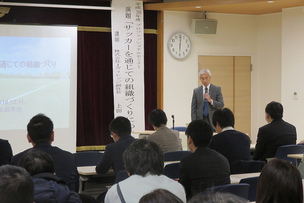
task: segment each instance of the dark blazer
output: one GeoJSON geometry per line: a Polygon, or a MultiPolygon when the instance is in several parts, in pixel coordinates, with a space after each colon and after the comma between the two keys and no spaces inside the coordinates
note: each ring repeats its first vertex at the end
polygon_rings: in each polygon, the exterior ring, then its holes
{"type": "Polygon", "coordinates": [[[203,192],[206,188],[214,186],[222,185],[230,183],[230,168],[228,160],[222,155],[214,150],[210,149],[207,147],[200,147],[195,150],[195,152],[183,158],[180,163],[179,176],[180,176],[179,181],[184,187],[186,192],[187,199],[189,199],[196,194],[200,192],[203,192]]]}
{"type": "Polygon", "coordinates": [[[6,140],[0,139],[0,166],[2,165],[9,164],[11,161],[12,155],[13,157],[12,150],[10,143],[6,140]]]}
{"type": "Polygon", "coordinates": [[[129,145],[135,141],[135,138],[130,135],[126,135],[128,136],[124,136],[120,137],[118,141],[107,145],[104,153],[100,160],[95,169],[98,174],[104,174],[112,167],[115,173],[115,175],[120,171],[125,169],[122,157],[123,152],[124,152],[129,145]]]}
{"type": "MultiPolygon", "coordinates": [[[[69,152],[63,150],[57,147],[52,146],[47,142],[43,142],[35,145],[33,148],[42,150],[43,151],[47,153],[53,158],[54,162],[54,166],[56,175],[65,181],[66,185],[68,186],[70,190],[78,192],[79,186],[79,175],[77,169],[76,159],[75,155],[69,152]]],[[[31,149],[28,149],[12,157],[12,164],[17,166],[22,155],[26,153],[26,152],[31,149]]]]}
{"type": "MultiPolygon", "coordinates": [[[[193,90],[192,102],[191,107],[191,120],[202,119],[203,119],[204,98],[204,89],[203,85],[201,85],[193,90]]],[[[208,106],[209,120],[214,129],[214,127],[212,124],[212,118],[213,114],[217,109],[222,108],[224,107],[224,103],[223,98],[221,91],[221,87],[210,84],[209,93],[210,97],[213,101],[213,105],[210,105],[212,104],[208,102],[208,106]]]]}
{"type": "Polygon", "coordinates": [[[274,120],[270,123],[260,128],[259,129],[257,137],[257,140],[255,148],[253,160],[261,160],[265,161],[267,159],[265,158],[270,158],[275,157],[276,152],[279,147],[284,145],[295,144],[296,144],[297,135],[295,126],[292,125],[286,122],[283,119],[279,118],[281,119],[276,119],[274,120]]]}
{"type": "Polygon", "coordinates": [[[213,149],[220,153],[228,159],[229,163],[231,163],[236,160],[250,160],[250,138],[245,134],[241,132],[234,130],[226,130],[213,136],[211,142],[209,146],[209,148],[213,149]]]}

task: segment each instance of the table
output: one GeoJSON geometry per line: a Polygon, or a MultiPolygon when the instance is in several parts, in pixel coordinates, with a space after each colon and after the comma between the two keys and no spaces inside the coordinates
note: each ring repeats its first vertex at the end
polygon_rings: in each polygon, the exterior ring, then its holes
{"type": "Polygon", "coordinates": [[[287,157],[292,158],[296,158],[297,160],[297,165],[298,167],[303,157],[303,154],[288,154],[287,157]]]}
{"type": "Polygon", "coordinates": [[[254,173],[250,173],[238,174],[234,174],[230,175],[231,183],[232,184],[237,184],[239,183],[241,179],[253,177],[257,177],[260,176],[260,172],[256,172],[254,173]]]}
{"type": "Polygon", "coordinates": [[[114,177],[115,175],[115,174],[113,170],[114,169],[110,169],[107,173],[101,175],[96,173],[95,168],[97,166],[80,166],[82,167],[77,167],[78,172],[80,176],[79,177],[79,193],[82,193],[83,189],[84,183],[89,180],[91,176],[102,177],[114,177]]]}

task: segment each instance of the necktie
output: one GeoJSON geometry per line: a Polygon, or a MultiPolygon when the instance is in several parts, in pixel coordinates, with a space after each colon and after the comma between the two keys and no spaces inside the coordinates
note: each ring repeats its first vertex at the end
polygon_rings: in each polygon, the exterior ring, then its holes
{"type": "MultiPolygon", "coordinates": [[[[206,116],[208,115],[208,103],[207,99],[204,98],[204,104],[203,115],[206,116]]],[[[205,94],[208,93],[208,89],[209,88],[205,87],[205,94]]]]}

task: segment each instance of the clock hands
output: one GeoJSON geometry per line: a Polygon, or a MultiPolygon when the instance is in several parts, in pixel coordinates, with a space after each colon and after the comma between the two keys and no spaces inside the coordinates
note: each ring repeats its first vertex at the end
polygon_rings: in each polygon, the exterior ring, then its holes
{"type": "Polygon", "coordinates": [[[180,40],[179,43],[179,52],[181,52],[181,36],[179,35],[180,40]]]}

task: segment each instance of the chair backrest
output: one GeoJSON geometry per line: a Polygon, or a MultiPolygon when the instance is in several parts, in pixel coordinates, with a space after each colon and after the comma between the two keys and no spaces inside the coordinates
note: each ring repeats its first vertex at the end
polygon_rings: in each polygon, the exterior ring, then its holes
{"type": "Polygon", "coordinates": [[[231,174],[251,173],[257,172],[261,172],[262,169],[266,163],[265,161],[261,161],[247,160],[234,160],[230,165],[230,170],[231,174]]]}
{"type": "Polygon", "coordinates": [[[179,179],[179,169],[180,163],[170,163],[172,164],[168,164],[164,167],[163,174],[172,179],[179,179]]]}
{"type": "Polygon", "coordinates": [[[290,158],[286,156],[289,154],[303,154],[304,152],[304,145],[299,145],[293,144],[295,145],[286,145],[282,146],[277,149],[276,156],[274,157],[281,159],[289,161],[294,165],[296,166],[297,162],[296,158],[290,158]]]}
{"type": "Polygon", "coordinates": [[[248,196],[248,200],[251,202],[255,202],[256,198],[256,194],[257,186],[258,178],[260,177],[252,177],[248,178],[245,178],[240,180],[240,183],[246,183],[250,185],[249,190],[248,196]]]}
{"type": "Polygon", "coordinates": [[[164,154],[164,159],[165,163],[167,161],[179,161],[186,156],[192,153],[189,151],[175,151],[173,152],[168,152],[164,154]]]}
{"type": "Polygon", "coordinates": [[[101,158],[103,154],[102,152],[96,151],[85,151],[81,152],[76,152],[75,155],[76,156],[77,166],[96,166],[101,158]]]}
{"type": "Polygon", "coordinates": [[[249,188],[250,185],[246,183],[240,183],[238,184],[230,184],[218,186],[213,187],[209,188],[208,188],[203,192],[208,193],[225,192],[230,193],[243,198],[247,200],[248,200],[248,196],[249,188]]]}
{"type": "MultiPolygon", "coordinates": [[[[185,132],[187,128],[188,127],[174,127],[174,130],[185,132]]],[[[172,127],[171,129],[173,129],[172,127]]]]}
{"type": "Polygon", "coordinates": [[[128,178],[129,176],[127,170],[122,170],[120,171],[116,174],[115,183],[117,183],[128,178]]]}

